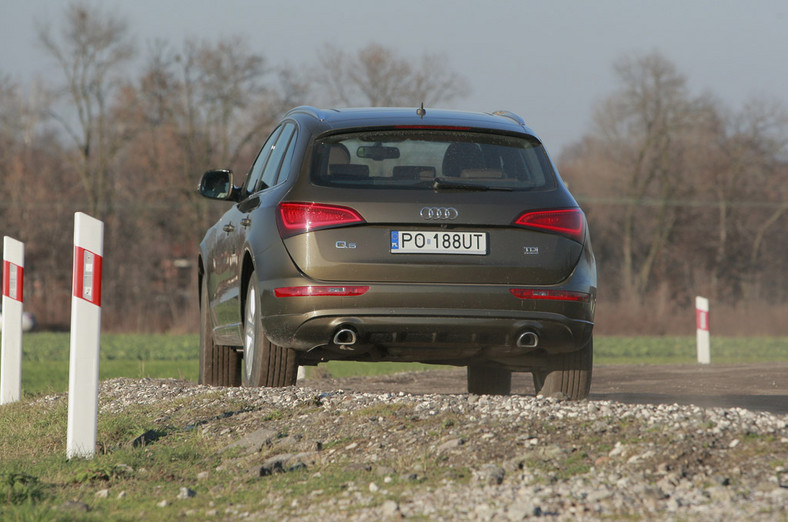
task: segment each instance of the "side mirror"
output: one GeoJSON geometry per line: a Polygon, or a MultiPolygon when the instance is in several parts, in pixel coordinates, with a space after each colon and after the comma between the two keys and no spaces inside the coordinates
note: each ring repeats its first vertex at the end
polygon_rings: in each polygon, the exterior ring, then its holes
{"type": "Polygon", "coordinates": [[[237,198],[238,190],[233,184],[233,174],[231,170],[211,170],[204,173],[198,189],[201,195],[210,199],[225,200],[234,200],[237,198]]]}

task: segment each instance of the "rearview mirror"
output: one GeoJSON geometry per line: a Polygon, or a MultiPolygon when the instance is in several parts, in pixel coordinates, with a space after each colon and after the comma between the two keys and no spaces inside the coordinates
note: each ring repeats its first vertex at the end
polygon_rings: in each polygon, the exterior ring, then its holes
{"type": "Polygon", "coordinates": [[[387,159],[395,159],[400,157],[400,150],[395,147],[388,147],[378,143],[372,146],[360,146],[357,150],[356,155],[360,158],[371,159],[374,161],[381,161],[387,159]]]}
{"type": "Polygon", "coordinates": [[[204,173],[199,186],[199,191],[201,195],[210,199],[227,200],[233,200],[238,192],[237,188],[233,186],[233,174],[231,170],[223,170],[212,170],[204,173]]]}

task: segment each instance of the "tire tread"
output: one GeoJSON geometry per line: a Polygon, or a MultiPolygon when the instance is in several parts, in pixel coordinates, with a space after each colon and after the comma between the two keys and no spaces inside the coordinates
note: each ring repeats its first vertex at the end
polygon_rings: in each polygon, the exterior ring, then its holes
{"type": "Polygon", "coordinates": [[[591,384],[593,360],[593,339],[590,339],[587,344],[577,351],[551,356],[548,369],[533,370],[534,386],[537,394],[548,396],[560,393],[565,394],[572,400],[580,400],[588,398],[591,384]]]}

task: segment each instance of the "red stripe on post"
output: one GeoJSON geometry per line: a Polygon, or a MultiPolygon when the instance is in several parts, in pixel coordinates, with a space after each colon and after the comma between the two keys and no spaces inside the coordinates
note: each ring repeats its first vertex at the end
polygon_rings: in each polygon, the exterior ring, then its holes
{"type": "Polygon", "coordinates": [[[101,305],[102,257],[94,253],[80,247],[74,247],[74,267],[73,290],[73,296],[84,300],[100,307],[101,305]]]}
{"type": "Polygon", "coordinates": [[[3,295],[17,301],[22,302],[23,300],[23,279],[24,272],[23,267],[14,264],[9,261],[5,260],[3,262],[3,295]]]}
{"type": "Polygon", "coordinates": [[[696,324],[698,330],[709,331],[709,312],[704,310],[696,309],[696,324]]]}
{"type": "Polygon", "coordinates": [[[94,302],[97,306],[101,306],[102,286],[102,274],[103,258],[100,256],[96,256],[95,263],[96,266],[95,271],[94,287],[95,293],[95,298],[94,302]]]}
{"type": "Polygon", "coordinates": [[[84,249],[74,246],[73,279],[73,284],[72,295],[75,297],[82,298],[83,279],[84,249]]]}
{"type": "Polygon", "coordinates": [[[2,286],[3,296],[10,297],[10,267],[11,263],[4,260],[3,263],[3,273],[2,286]]]}

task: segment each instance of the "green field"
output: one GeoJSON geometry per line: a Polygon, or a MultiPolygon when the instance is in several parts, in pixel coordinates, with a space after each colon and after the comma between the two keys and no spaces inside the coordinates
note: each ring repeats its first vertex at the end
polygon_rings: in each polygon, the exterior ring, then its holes
{"type": "MultiPolygon", "coordinates": [[[[145,378],[178,378],[196,381],[198,372],[198,353],[199,339],[197,335],[103,334],[101,340],[100,380],[118,377],[145,378]]],[[[70,336],[66,333],[33,333],[24,335],[22,381],[23,394],[27,396],[65,392],[68,387],[70,336]]],[[[595,365],[626,364],[690,364],[696,362],[695,337],[609,337],[595,338],[595,365]]],[[[726,364],[788,361],[788,338],[753,338],[732,337],[711,339],[712,364],[726,364]]],[[[426,364],[331,362],[319,367],[319,372],[336,377],[381,374],[435,368],[426,364]]],[[[308,368],[308,375],[316,369],[308,368]]]]}

